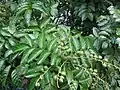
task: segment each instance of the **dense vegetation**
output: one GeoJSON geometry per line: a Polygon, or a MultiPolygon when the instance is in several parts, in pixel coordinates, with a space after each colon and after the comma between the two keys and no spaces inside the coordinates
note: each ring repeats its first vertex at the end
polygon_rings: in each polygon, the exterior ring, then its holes
{"type": "Polygon", "coordinates": [[[120,90],[120,0],[1,0],[0,5],[0,90],[15,90],[15,88],[23,88],[23,90],[120,90]]]}

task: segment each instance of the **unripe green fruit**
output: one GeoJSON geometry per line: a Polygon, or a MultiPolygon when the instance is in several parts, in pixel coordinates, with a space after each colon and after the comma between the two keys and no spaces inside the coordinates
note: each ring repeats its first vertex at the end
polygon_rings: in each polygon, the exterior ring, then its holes
{"type": "Polygon", "coordinates": [[[93,69],[92,68],[88,69],[92,72],[93,72],[93,69]]]}
{"type": "Polygon", "coordinates": [[[105,67],[107,67],[106,63],[101,64],[105,67]]]}
{"type": "Polygon", "coordinates": [[[98,58],[98,56],[96,55],[94,55],[94,58],[98,58]]]}
{"type": "Polygon", "coordinates": [[[84,53],[83,51],[78,51],[77,53],[81,55],[85,54],[84,53]]]}
{"type": "Polygon", "coordinates": [[[39,88],[40,84],[40,83],[37,82],[35,85],[36,86],[38,86],[39,88]]]}
{"type": "Polygon", "coordinates": [[[61,78],[60,77],[59,82],[63,83],[63,79],[61,78]]]}
{"type": "Polygon", "coordinates": [[[75,60],[73,60],[73,63],[76,64],[78,62],[75,60]]]}
{"type": "Polygon", "coordinates": [[[64,43],[62,42],[59,44],[62,46],[64,46],[64,43]]]}
{"type": "Polygon", "coordinates": [[[71,49],[67,49],[66,52],[69,52],[67,53],[71,52],[71,49]]]}
{"type": "Polygon", "coordinates": [[[61,49],[61,46],[58,46],[59,49],[61,49]]]}
{"type": "Polygon", "coordinates": [[[66,46],[63,48],[67,49],[70,47],[66,46]]]}
{"type": "Polygon", "coordinates": [[[61,47],[62,50],[65,50],[65,47],[61,47]]]}
{"type": "Polygon", "coordinates": [[[108,61],[109,60],[105,58],[104,61],[108,61]]]}
{"type": "Polygon", "coordinates": [[[92,58],[93,58],[93,54],[88,55],[92,58]]]}
{"type": "Polygon", "coordinates": [[[65,38],[61,38],[61,41],[65,41],[65,38]]]}
{"type": "Polygon", "coordinates": [[[99,59],[102,59],[102,56],[98,56],[99,59]]]}
{"type": "Polygon", "coordinates": [[[46,66],[44,66],[44,69],[47,70],[49,68],[46,66]]]}
{"type": "Polygon", "coordinates": [[[78,84],[78,83],[74,81],[73,84],[75,86],[79,85],[78,84]]]}
{"type": "Polygon", "coordinates": [[[95,69],[92,71],[97,72],[97,70],[95,69]]]}
{"type": "Polygon", "coordinates": [[[67,72],[63,71],[60,73],[64,76],[67,74],[65,73],[67,72]]]}
{"type": "Polygon", "coordinates": [[[41,71],[44,71],[44,68],[41,68],[41,71]]]}
{"type": "Polygon", "coordinates": [[[64,75],[63,77],[61,74],[60,79],[64,79],[64,75]]]}
{"type": "Polygon", "coordinates": [[[75,69],[79,70],[79,67],[75,67],[75,69]]]}
{"type": "Polygon", "coordinates": [[[57,76],[56,74],[53,78],[56,80],[57,80],[57,76]]]}

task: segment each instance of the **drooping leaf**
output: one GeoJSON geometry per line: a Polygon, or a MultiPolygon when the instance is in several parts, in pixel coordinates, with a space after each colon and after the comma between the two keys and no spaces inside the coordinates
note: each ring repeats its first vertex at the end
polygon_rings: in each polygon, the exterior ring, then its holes
{"type": "Polygon", "coordinates": [[[68,83],[69,84],[72,82],[73,78],[73,72],[72,71],[68,69],[67,72],[67,78],[66,76],[68,83]]]}
{"type": "Polygon", "coordinates": [[[15,32],[13,35],[17,38],[20,38],[25,36],[27,34],[23,32],[17,32],[19,31],[15,32]]]}
{"type": "Polygon", "coordinates": [[[11,35],[8,31],[4,30],[1,30],[0,32],[3,36],[7,36],[10,37],[11,35]]]}
{"type": "Polygon", "coordinates": [[[40,72],[41,71],[43,71],[43,66],[41,64],[40,66],[36,66],[32,68],[29,69],[26,73],[26,75],[28,75],[40,72]]]}
{"type": "Polygon", "coordinates": [[[79,78],[84,72],[84,71],[83,67],[80,72],[75,76],[75,78],[79,78]]]}
{"type": "Polygon", "coordinates": [[[45,8],[42,2],[40,1],[36,2],[36,0],[33,5],[32,3],[32,8],[40,11],[46,15],[46,13],[47,13],[45,8]]]}
{"type": "Polygon", "coordinates": [[[28,87],[28,90],[33,90],[35,86],[36,82],[38,78],[39,77],[34,77],[36,78],[32,78],[30,81],[30,83],[28,87]]]}
{"type": "Polygon", "coordinates": [[[40,49],[38,50],[35,49],[31,55],[30,55],[28,59],[28,63],[29,63],[35,59],[37,57],[44,51],[40,49]]]}
{"type": "Polygon", "coordinates": [[[40,75],[40,73],[34,73],[32,74],[24,76],[27,78],[32,78],[36,77],[40,75]]]}
{"type": "Polygon", "coordinates": [[[39,41],[39,47],[42,48],[44,47],[45,39],[45,35],[44,30],[43,32],[39,34],[39,38],[38,43],[39,41]]]}
{"type": "Polygon", "coordinates": [[[17,45],[16,44],[16,43],[15,39],[11,38],[8,39],[10,45],[13,46],[17,45]]]}
{"type": "Polygon", "coordinates": [[[80,44],[79,40],[75,37],[72,37],[73,43],[74,46],[76,51],[78,51],[80,48],[80,44]]]}
{"type": "Polygon", "coordinates": [[[105,40],[102,44],[102,48],[104,49],[108,47],[108,42],[106,41],[105,40]]]}
{"type": "Polygon", "coordinates": [[[80,39],[81,49],[84,49],[82,50],[86,49],[86,43],[85,39],[81,36],[78,38],[80,39]]]}
{"type": "Polygon", "coordinates": [[[35,48],[31,48],[27,50],[23,53],[23,55],[21,60],[21,64],[24,63],[26,63],[28,59],[28,56],[31,54],[34,49],[35,51],[35,48]]]}
{"type": "Polygon", "coordinates": [[[69,47],[72,52],[74,51],[73,42],[72,44],[72,40],[73,39],[69,38],[69,47]]]}
{"type": "Polygon", "coordinates": [[[50,18],[47,18],[43,20],[41,24],[41,28],[47,27],[45,26],[50,22],[50,18]]]}
{"type": "Polygon", "coordinates": [[[6,81],[8,77],[9,71],[10,73],[11,65],[10,65],[6,67],[2,73],[3,77],[2,75],[3,79],[3,86],[7,85],[6,84],[6,81]]]}
{"type": "Polygon", "coordinates": [[[25,17],[27,25],[29,26],[31,18],[32,11],[33,10],[29,9],[25,11],[25,17]]]}
{"type": "Polygon", "coordinates": [[[49,51],[45,51],[40,55],[39,59],[38,64],[42,64],[50,54],[50,52],[49,51]]]}
{"type": "Polygon", "coordinates": [[[58,61],[57,54],[53,53],[51,56],[51,65],[56,65],[57,59],[58,61]]]}
{"type": "Polygon", "coordinates": [[[25,37],[30,47],[31,46],[32,48],[33,44],[32,46],[32,41],[31,36],[30,38],[27,34],[25,37]]]}
{"type": "Polygon", "coordinates": [[[22,43],[21,43],[19,44],[18,44],[13,47],[13,51],[16,52],[22,51],[30,47],[26,44],[22,43]]]}
{"type": "Polygon", "coordinates": [[[56,44],[56,41],[58,40],[54,39],[52,40],[51,40],[48,46],[48,51],[51,51],[52,49],[52,47],[53,49],[56,44]]]}
{"type": "Polygon", "coordinates": [[[13,51],[13,50],[10,49],[6,51],[4,56],[7,57],[14,52],[13,51]]]}

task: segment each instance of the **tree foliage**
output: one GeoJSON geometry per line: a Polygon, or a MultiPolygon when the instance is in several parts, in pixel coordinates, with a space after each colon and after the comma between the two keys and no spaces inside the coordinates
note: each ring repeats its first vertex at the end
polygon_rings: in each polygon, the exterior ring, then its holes
{"type": "Polygon", "coordinates": [[[11,90],[11,84],[15,88],[24,88],[25,85],[28,90],[40,90],[38,89],[46,90],[120,90],[120,54],[119,56],[120,48],[120,25],[119,27],[120,19],[120,13],[119,0],[98,0],[100,1],[92,0],[31,0],[11,0],[7,2],[3,0],[0,5],[0,67],[0,86],[1,90],[11,90]]]}

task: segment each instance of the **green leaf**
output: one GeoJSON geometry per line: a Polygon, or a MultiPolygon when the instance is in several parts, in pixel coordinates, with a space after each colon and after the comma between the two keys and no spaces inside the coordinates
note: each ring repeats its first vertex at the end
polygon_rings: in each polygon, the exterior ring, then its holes
{"type": "Polygon", "coordinates": [[[30,36],[26,35],[25,37],[28,43],[32,48],[33,44],[32,46],[32,40],[30,36]]]}
{"type": "Polygon", "coordinates": [[[16,69],[12,71],[11,76],[12,82],[13,84],[21,87],[22,83],[22,78],[21,80],[20,76],[16,70],[16,69]]]}
{"type": "Polygon", "coordinates": [[[83,73],[84,71],[83,67],[80,72],[75,76],[75,78],[79,78],[83,73]]]}
{"type": "Polygon", "coordinates": [[[5,60],[0,60],[0,72],[3,67],[5,63],[5,60]]]}
{"type": "Polygon", "coordinates": [[[24,76],[27,78],[32,78],[36,77],[40,75],[40,73],[32,73],[34,74],[26,75],[24,76]]]}
{"type": "Polygon", "coordinates": [[[50,78],[51,73],[49,71],[45,74],[46,82],[46,83],[50,83],[51,76],[50,78]]]}
{"type": "Polygon", "coordinates": [[[42,28],[46,27],[49,22],[50,22],[50,18],[47,18],[43,20],[41,24],[41,28],[42,28]]]}
{"type": "Polygon", "coordinates": [[[18,31],[14,33],[13,36],[17,38],[20,38],[26,35],[26,34],[27,33],[18,31]]]}
{"type": "Polygon", "coordinates": [[[57,59],[58,61],[57,54],[53,53],[51,56],[51,65],[56,65],[57,59]]]}
{"type": "Polygon", "coordinates": [[[29,63],[34,60],[34,59],[40,55],[43,50],[39,49],[41,50],[34,50],[33,53],[29,56],[28,63],[29,63]]]}
{"type": "Polygon", "coordinates": [[[108,23],[108,20],[104,20],[100,22],[97,24],[100,26],[102,26],[108,23]]]}
{"type": "Polygon", "coordinates": [[[108,48],[108,44],[109,45],[107,41],[105,41],[102,43],[102,47],[103,49],[108,48]]]}
{"type": "Polygon", "coordinates": [[[4,30],[1,30],[0,32],[3,36],[7,36],[10,37],[11,35],[8,31],[4,30]]]}
{"type": "Polygon", "coordinates": [[[22,2],[16,10],[16,14],[15,12],[16,17],[15,18],[21,14],[22,13],[30,7],[28,6],[30,6],[28,2],[24,2],[23,4],[22,2]]]}
{"type": "Polygon", "coordinates": [[[109,33],[105,31],[101,31],[99,34],[99,35],[110,36],[110,34],[109,33]]]}
{"type": "Polygon", "coordinates": [[[38,64],[42,64],[50,54],[50,52],[46,51],[44,51],[40,56],[38,63],[38,64]]]}
{"type": "Polygon", "coordinates": [[[40,49],[41,48],[45,47],[44,46],[45,40],[45,33],[43,32],[39,34],[39,39],[38,40],[40,49]]]}
{"type": "Polygon", "coordinates": [[[32,68],[29,69],[26,73],[26,75],[28,75],[32,74],[37,73],[44,70],[42,65],[40,66],[36,66],[32,68]]]}
{"type": "Polygon", "coordinates": [[[73,42],[72,44],[72,40],[73,39],[69,38],[69,47],[72,52],[74,51],[73,42]]]}
{"type": "Polygon", "coordinates": [[[55,17],[58,15],[58,11],[57,6],[58,8],[58,3],[54,4],[51,8],[51,15],[55,17]]]}
{"type": "Polygon", "coordinates": [[[72,37],[73,43],[74,46],[76,51],[78,51],[80,48],[80,44],[79,40],[75,37],[72,37]]]}
{"type": "Polygon", "coordinates": [[[20,63],[23,64],[21,63],[26,63],[28,59],[28,56],[31,54],[34,49],[35,51],[35,48],[31,48],[29,49],[24,52],[20,63]]]}
{"type": "Polygon", "coordinates": [[[81,47],[82,50],[86,49],[86,42],[84,38],[85,37],[79,36],[81,47]]]}
{"type": "Polygon", "coordinates": [[[23,64],[22,66],[22,64],[18,66],[17,65],[16,70],[19,75],[24,75],[28,70],[29,65],[27,64],[23,64]]]}
{"type": "Polygon", "coordinates": [[[13,46],[16,44],[15,39],[11,38],[8,39],[10,45],[13,46]]]}
{"type": "Polygon", "coordinates": [[[81,19],[82,17],[82,21],[86,20],[88,15],[87,15],[86,11],[84,14],[83,12],[81,19]]]}
{"type": "Polygon", "coordinates": [[[93,46],[98,50],[100,49],[100,42],[97,38],[94,42],[93,46]]]}
{"type": "Polygon", "coordinates": [[[32,11],[33,10],[29,9],[25,11],[25,17],[27,25],[29,26],[31,17],[32,11]]]}
{"type": "Polygon", "coordinates": [[[49,33],[47,34],[54,32],[58,31],[57,30],[56,27],[53,27],[51,28],[47,30],[46,29],[46,33],[49,33]]]}
{"type": "Polygon", "coordinates": [[[93,20],[93,16],[94,18],[93,13],[88,13],[88,16],[87,16],[92,22],[93,20]]]}
{"type": "Polygon", "coordinates": [[[4,42],[0,43],[0,49],[2,49],[4,45],[4,42]]]}
{"type": "Polygon", "coordinates": [[[54,40],[51,40],[48,46],[48,51],[51,51],[52,49],[52,47],[53,49],[56,44],[57,39],[52,39],[54,40]]]}
{"type": "Polygon", "coordinates": [[[90,79],[91,78],[86,78],[83,80],[79,80],[79,83],[84,84],[88,83],[90,79]]]}
{"type": "Polygon", "coordinates": [[[30,82],[28,86],[28,90],[33,90],[35,86],[35,84],[38,79],[38,77],[34,77],[36,78],[32,78],[30,81],[30,82]]]}
{"type": "Polygon", "coordinates": [[[54,62],[56,62],[56,66],[58,66],[60,64],[61,60],[62,59],[58,57],[56,61],[54,62]]]}
{"type": "Polygon", "coordinates": [[[99,30],[95,27],[93,27],[93,33],[95,37],[98,37],[98,32],[99,30]]]}
{"type": "Polygon", "coordinates": [[[39,1],[37,2],[35,1],[33,5],[32,3],[32,8],[40,11],[46,15],[46,13],[47,13],[43,3],[39,1]]]}
{"type": "Polygon", "coordinates": [[[120,80],[117,80],[117,81],[120,87],[120,80]]]}
{"type": "Polygon", "coordinates": [[[5,86],[7,78],[8,78],[8,75],[10,71],[11,67],[11,65],[10,65],[6,67],[2,73],[3,73],[3,78],[4,76],[3,82],[4,87],[5,86]]]}
{"type": "Polygon", "coordinates": [[[87,49],[93,49],[94,48],[93,45],[95,40],[94,39],[96,38],[89,36],[87,37],[85,37],[85,38],[87,49]]]}
{"type": "Polygon", "coordinates": [[[22,43],[20,44],[18,44],[13,47],[13,51],[16,52],[22,51],[30,47],[26,44],[22,43]]]}
{"type": "Polygon", "coordinates": [[[4,56],[7,57],[13,53],[13,50],[10,49],[6,51],[4,56]]]}
{"type": "Polygon", "coordinates": [[[72,81],[73,79],[73,72],[71,70],[67,70],[67,76],[66,77],[69,85],[72,81]]]}
{"type": "Polygon", "coordinates": [[[82,9],[78,14],[78,16],[80,16],[87,11],[85,10],[87,9],[82,9]]]}

